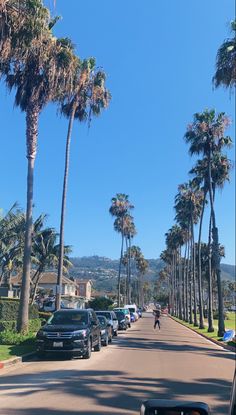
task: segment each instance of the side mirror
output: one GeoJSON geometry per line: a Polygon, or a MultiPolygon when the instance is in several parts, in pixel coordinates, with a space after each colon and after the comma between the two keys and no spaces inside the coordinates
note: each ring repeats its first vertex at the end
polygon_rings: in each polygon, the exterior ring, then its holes
{"type": "Polygon", "coordinates": [[[47,321],[44,319],[41,321],[41,326],[44,326],[45,325],[47,321]]]}
{"type": "Polygon", "coordinates": [[[194,402],[174,401],[158,399],[152,399],[154,400],[149,400],[142,403],[141,409],[140,411],[140,415],[210,415],[210,411],[208,405],[204,403],[200,402],[194,402]]]}

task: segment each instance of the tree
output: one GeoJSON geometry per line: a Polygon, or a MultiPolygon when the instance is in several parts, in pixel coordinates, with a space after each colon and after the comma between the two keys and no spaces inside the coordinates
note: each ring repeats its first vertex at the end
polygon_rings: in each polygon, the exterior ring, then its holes
{"type": "Polygon", "coordinates": [[[224,135],[225,131],[229,124],[229,119],[224,112],[216,114],[215,110],[206,110],[202,113],[195,113],[193,123],[189,125],[185,137],[186,142],[190,145],[189,151],[191,155],[196,154],[202,154],[204,159],[206,157],[207,162],[209,194],[211,214],[212,238],[213,242],[212,249],[212,255],[217,277],[218,293],[219,321],[218,319],[218,335],[223,336],[225,328],[224,329],[223,306],[221,287],[221,281],[220,258],[218,229],[216,225],[216,217],[214,207],[214,200],[212,180],[212,159],[215,154],[220,154],[223,148],[231,145],[232,141],[230,137],[224,135]]]}
{"type": "MultiPolygon", "coordinates": [[[[199,227],[198,250],[198,274],[199,282],[201,282],[201,266],[202,260],[201,249],[202,245],[201,241],[202,225],[204,213],[204,209],[207,202],[207,195],[209,191],[208,178],[208,162],[206,157],[197,161],[196,165],[190,170],[190,174],[194,175],[193,181],[197,187],[201,188],[204,195],[201,214],[199,227]]],[[[226,156],[219,153],[215,153],[212,157],[211,166],[212,184],[213,190],[213,194],[215,194],[215,190],[218,186],[221,190],[222,189],[226,181],[229,181],[229,173],[232,166],[230,161],[226,156]]],[[[214,332],[213,321],[212,298],[212,266],[211,253],[212,249],[211,236],[211,219],[209,225],[208,250],[208,297],[209,301],[208,308],[208,332],[214,332]]],[[[203,328],[203,324],[201,322],[201,316],[200,318],[200,328],[203,328]]],[[[199,292],[203,291],[199,285],[199,292]]]]}
{"type": "Polygon", "coordinates": [[[73,81],[73,91],[66,95],[64,94],[57,96],[61,104],[61,111],[69,120],[66,143],[65,162],[62,197],[60,229],[60,249],[57,282],[58,289],[56,297],[56,309],[60,309],[61,299],[61,292],[62,274],[63,262],[64,240],[64,228],[67,187],[69,170],[70,148],[71,138],[74,119],[78,119],[80,121],[86,121],[90,124],[92,115],[99,116],[103,108],[107,108],[110,100],[110,94],[105,85],[106,76],[104,72],[95,68],[95,60],[92,58],[82,61],[78,66],[73,81]]]}
{"type": "Polygon", "coordinates": [[[231,22],[232,38],[226,39],[220,47],[217,53],[216,62],[216,70],[215,74],[213,78],[213,82],[216,88],[220,86],[225,86],[223,87],[233,89],[236,85],[236,27],[236,20],[231,22]]]}
{"type": "Polygon", "coordinates": [[[117,193],[115,197],[113,197],[111,201],[112,203],[109,209],[110,214],[116,218],[114,224],[114,228],[117,232],[121,234],[121,248],[119,265],[118,278],[118,305],[120,308],[120,301],[121,279],[121,271],[123,254],[124,244],[124,239],[127,234],[129,227],[129,223],[132,218],[129,213],[134,207],[129,200],[129,196],[125,194],[121,193],[117,193]]]}
{"type": "Polygon", "coordinates": [[[113,303],[114,302],[110,299],[105,297],[99,297],[94,299],[90,301],[89,302],[89,307],[93,308],[95,310],[109,310],[113,303]]]}
{"type": "MultiPolygon", "coordinates": [[[[32,280],[33,288],[31,292],[31,303],[33,303],[37,292],[38,284],[43,273],[47,268],[53,268],[58,265],[59,251],[59,246],[57,243],[58,235],[54,228],[47,228],[38,233],[37,233],[33,239],[33,246],[32,255],[34,260],[34,264],[36,269],[31,279],[32,280]]],[[[68,272],[68,268],[74,265],[69,261],[68,254],[72,251],[70,246],[64,246],[63,269],[64,272],[68,272]]]]}
{"type": "Polygon", "coordinates": [[[51,29],[53,24],[50,18],[48,10],[43,5],[41,0],[25,0],[21,3],[19,13],[23,12],[25,17],[23,27],[20,26],[24,35],[24,39],[26,47],[24,57],[20,56],[20,59],[13,54],[8,60],[7,65],[4,66],[4,79],[7,86],[11,89],[16,90],[15,99],[15,103],[22,111],[26,113],[26,137],[28,168],[27,179],[27,197],[26,220],[24,251],[23,270],[22,287],[18,320],[17,329],[23,332],[28,330],[28,308],[31,264],[33,209],[33,193],[34,167],[37,149],[38,126],[39,116],[44,107],[50,102],[56,100],[59,93],[70,91],[73,81],[74,69],[78,61],[75,57],[71,49],[61,40],[55,38],[52,34],[51,29]]]}

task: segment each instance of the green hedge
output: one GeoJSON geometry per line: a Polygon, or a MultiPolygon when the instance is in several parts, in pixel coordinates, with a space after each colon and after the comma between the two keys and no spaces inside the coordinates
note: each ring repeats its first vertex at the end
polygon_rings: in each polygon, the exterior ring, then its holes
{"type": "MultiPolygon", "coordinates": [[[[17,323],[16,320],[10,320],[6,321],[0,321],[0,334],[4,331],[8,331],[15,332],[17,323]]],[[[32,333],[36,332],[40,329],[41,325],[41,319],[37,318],[39,319],[34,318],[36,319],[29,320],[29,332],[32,333]]]]}
{"type": "Polygon", "coordinates": [[[0,333],[0,344],[3,345],[30,345],[35,344],[35,341],[36,339],[34,334],[30,333],[26,335],[10,331],[11,330],[7,330],[5,331],[0,333]]]}
{"type": "MultiPolygon", "coordinates": [[[[1,298],[0,301],[0,321],[8,321],[17,320],[19,308],[19,299],[18,301],[14,300],[8,300],[1,298]]],[[[38,312],[37,306],[33,304],[29,306],[29,319],[36,319],[39,317],[38,312]]]]}

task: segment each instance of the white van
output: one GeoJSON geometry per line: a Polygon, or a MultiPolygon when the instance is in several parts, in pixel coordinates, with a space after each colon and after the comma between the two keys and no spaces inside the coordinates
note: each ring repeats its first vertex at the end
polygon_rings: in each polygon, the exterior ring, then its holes
{"type": "Polygon", "coordinates": [[[138,308],[136,305],[137,304],[129,304],[124,306],[125,309],[129,309],[130,313],[134,314],[135,320],[136,322],[139,319],[138,308]]]}

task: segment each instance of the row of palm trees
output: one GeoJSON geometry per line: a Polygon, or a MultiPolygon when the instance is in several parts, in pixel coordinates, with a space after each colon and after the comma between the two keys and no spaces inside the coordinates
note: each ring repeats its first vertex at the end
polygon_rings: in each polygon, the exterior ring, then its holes
{"type": "MultiPolygon", "coordinates": [[[[24,236],[26,224],[26,220],[25,213],[15,204],[4,216],[0,217],[0,286],[12,290],[13,286],[14,278],[22,273],[24,246],[24,236]]],[[[60,245],[58,243],[59,236],[55,229],[45,226],[46,214],[41,214],[33,223],[32,242],[31,261],[33,268],[31,272],[30,285],[30,302],[34,302],[40,280],[46,269],[56,269],[58,266],[60,245]]],[[[67,272],[72,265],[68,257],[71,252],[71,246],[64,246],[63,271],[67,272]]]]}
{"type": "MultiPolygon", "coordinates": [[[[90,123],[93,115],[98,116],[102,109],[108,106],[110,99],[110,94],[105,85],[106,76],[104,71],[96,68],[96,63],[94,58],[82,60],[76,55],[72,41],[67,38],[56,38],[52,30],[58,18],[51,19],[49,11],[43,4],[43,0],[0,0],[0,75],[7,88],[15,93],[15,104],[26,114],[26,156],[28,161],[26,221],[25,226],[22,283],[19,317],[17,327],[18,331],[27,331],[28,325],[28,310],[30,283],[33,224],[33,208],[34,170],[37,148],[39,118],[43,109],[51,102],[57,104],[61,113],[69,119],[66,144],[65,163],[61,213],[58,272],[57,287],[61,286],[63,263],[64,241],[64,226],[71,137],[74,119],[90,123]]],[[[57,293],[57,308],[60,308],[60,287],[57,293]]]]}
{"type": "Polygon", "coordinates": [[[129,196],[122,193],[117,193],[115,197],[112,198],[109,210],[110,214],[115,217],[114,224],[114,230],[121,235],[121,247],[119,264],[118,275],[118,293],[117,295],[119,308],[121,304],[121,280],[122,264],[126,269],[126,276],[123,290],[124,298],[123,302],[130,304],[134,298],[135,290],[132,291],[132,280],[131,282],[132,264],[138,276],[138,283],[136,299],[141,306],[144,304],[143,291],[143,278],[148,268],[148,263],[145,259],[139,247],[132,245],[132,241],[137,232],[131,212],[134,208],[134,207],[129,200],[129,196]],[[124,247],[126,250],[124,253],[124,247]]]}
{"type": "MultiPolygon", "coordinates": [[[[213,333],[213,284],[217,283],[218,302],[217,306],[218,324],[218,336],[223,336],[225,330],[220,261],[224,253],[224,247],[220,245],[215,209],[216,189],[221,189],[229,178],[232,165],[224,151],[232,145],[232,139],[225,134],[230,122],[229,118],[224,112],[218,113],[214,110],[206,110],[201,113],[194,114],[192,123],[188,125],[184,138],[189,147],[189,154],[200,157],[189,173],[193,177],[188,182],[179,185],[174,207],[176,213],[175,218],[176,222],[166,234],[166,249],[161,253],[161,257],[166,264],[165,273],[169,283],[169,303],[172,314],[202,329],[204,328],[203,291],[203,279],[207,286],[207,303],[208,331],[213,333]],[[208,243],[202,243],[203,220],[205,216],[207,203],[209,207],[210,213],[208,220],[208,243]],[[196,225],[198,225],[198,236],[195,238],[196,225]]],[[[219,49],[216,62],[216,72],[213,78],[215,87],[222,86],[232,89],[236,84],[236,42],[235,37],[225,40],[219,49]]],[[[235,20],[231,26],[234,33],[236,29],[235,20]]]]}

